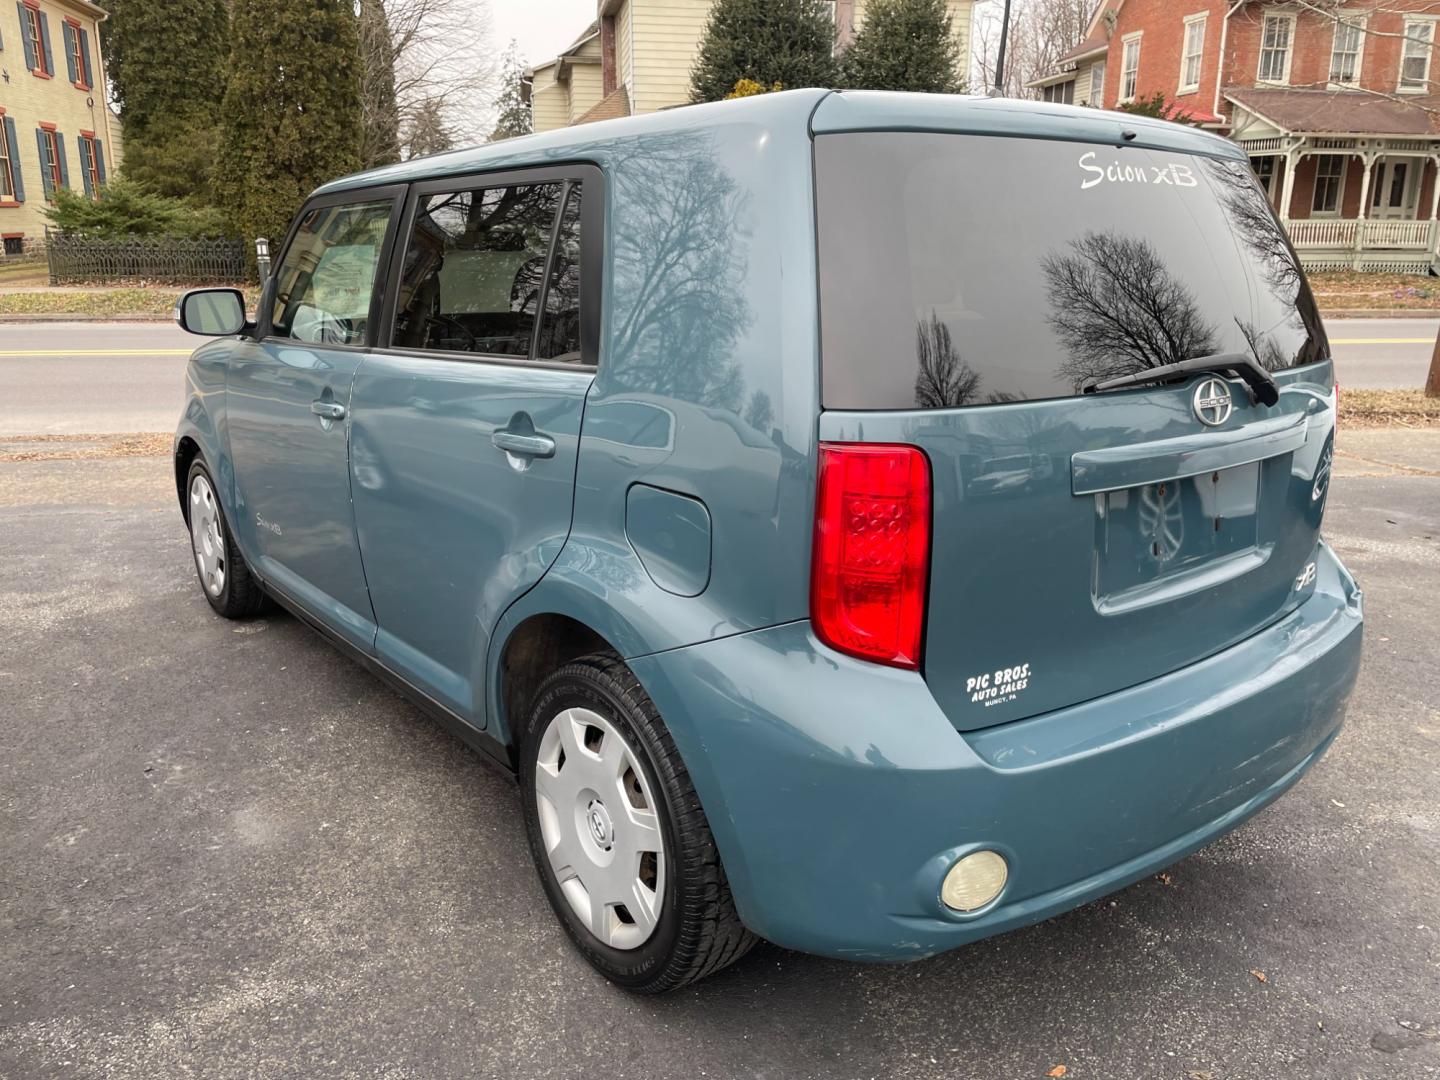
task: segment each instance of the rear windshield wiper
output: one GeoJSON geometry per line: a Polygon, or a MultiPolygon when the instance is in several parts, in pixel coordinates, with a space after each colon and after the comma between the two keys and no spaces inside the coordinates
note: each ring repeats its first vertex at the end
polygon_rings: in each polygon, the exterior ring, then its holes
{"type": "Polygon", "coordinates": [[[1271,407],[1279,401],[1279,388],[1271,373],[1247,353],[1219,353],[1189,359],[1089,384],[1083,387],[1082,393],[1094,393],[1157,382],[1200,372],[1215,372],[1235,375],[1245,380],[1252,399],[1271,407]]]}

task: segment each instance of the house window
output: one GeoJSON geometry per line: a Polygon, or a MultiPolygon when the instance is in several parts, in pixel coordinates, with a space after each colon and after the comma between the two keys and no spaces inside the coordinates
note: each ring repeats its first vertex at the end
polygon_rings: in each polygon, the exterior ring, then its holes
{"type": "Polygon", "coordinates": [[[1207,20],[1204,13],[1186,17],[1184,45],[1182,57],[1179,93],[1198,91],[1201,73],[1207,20]]]}
{"type": "Polygon", "coordinates": [[[1251,158],[1252,167],[1260,185],[1266,193],[1268,199],[1273,205],[1275,185],[1277,174],[1277,163],[1279,159],[1275,155],[1251,158]]]}
{"type": "Polygon", "coordinates": [[[1291,49],[1294,26],[1294,15],[1265,15],[1263,25],[1258,77],[1259,82],[1287,83],[1289,76],[1291,49]]]}
{"type": "Polygon", "coordinates": [[[1405,38],[1399,89],[1411,91],[1424,91],[1428,86],[1431,54],[1434,42],[1435,22],[1428,20],[1406,21],[1404,34],[1405,38]]]}
{"type": "Polygon", "coordinates": [[[55,129],[41,127],[37,131],[42,180],[46,199],[53,199],[55,191],[59,188],[68,186],[61,137],[55,129]]]}
{"type": "Polygon", "coordinates": [[[15,235],[3,237],[3,253],[7,256],[18,256],[24,254],[24,242],[23,235],[15,235]]]}
{"type": "Polygon", "coordinates": [[[1068,104],[1074,104],[1075,80],[1070,80],[1065,82],[1050,85],[1043,88],[1042,95],[1044,101],[1068,104]]]}
{"type": "Polygon", "coordinates": [[[78,88],[88,91],[92,86],[92,74],[89,55],[88,32],[75,20],[67,18],[62,26],[65,52],[69,78],[72,84],[78,88]]]}
{"type": "Polygon", "coordinates": [[[1318,214],[1333,214],[1338,212],[1345,171],[1346,159],[1343,155],[1320,155],[1317,160],[1314,193],[1312,203],[1312,212],[1318,214]]]}
{"type": "Polygon", "coordinates": [[[36,7],[22,2],[20,8],[22,38],[27,66],[32,73],[47,78],[53,76],[51,53],[48,37],[48,21],[46,15],[36,7]]]}
{"type": "Polygon", "coordinates": [[[4,129],[0,126],[0,201],[16,201],[16,191],[14,179],[14,165],[10,153],[8,140],[4,129]]]}
{"type": "Polygon", "coordinates": [[[78,144],[83,173],[83,181],[86,194],[96,198],[105,180],[102,143],[92,134],[82,133],[78,139],[78,144]]]}
{"type": "Polygon", "coordinates": [[[1090,78],[1089,104],[1097,108],[1104,108],[1104,90],[1106,71],[1106,62],[1102,60],[1097,62],[1091,67],[1090,78]]]}
{"type": "Polygon", "coordinates": [[[1336,22],[1332,51],[1329,80],[1332,84],[1351,85],[1358,84],[1363,35],[1363,25],[1356,21],[1342,20],[1336,22]]]}
{"type": "Polygon", "coordinates": [[[1120,98],[1121,103],[1132,101],[1135,96],[1137,85],[1141,43],[1140,34],[1127,36],[1123,41],[1122,62],[1122,74],[1120,98]]]}

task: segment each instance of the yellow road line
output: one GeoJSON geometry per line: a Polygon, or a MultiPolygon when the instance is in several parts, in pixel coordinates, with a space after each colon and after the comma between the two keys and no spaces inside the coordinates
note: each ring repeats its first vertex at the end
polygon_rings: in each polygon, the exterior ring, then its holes
{"type": "Polygon", "coordinates": [[[193,350],[189,349],[95,349],[77,348],[69,349],[0,350],[0,357],[49,357],[82,356],[88,357],[101,356],[188,356],[193,350]]]}
{"type": "Polygon", "coordinates": [[[1335,345],[1393,345],[1416,344],[1434,344],[1436,339],[1432,336],[1423,338],[1329,338],[1330,344],[1335,345]]]}

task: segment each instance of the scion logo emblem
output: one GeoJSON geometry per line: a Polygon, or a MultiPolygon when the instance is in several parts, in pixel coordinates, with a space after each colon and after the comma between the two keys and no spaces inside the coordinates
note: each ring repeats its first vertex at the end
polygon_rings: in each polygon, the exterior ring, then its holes
{"type": "Polygon", "coordinates": [[[1233,410],[1233,399],[1229,388],[1225,382],[1217,378],[1210,378],[1200,383],[1196,388],[1193,399],[1193,408],[1199,420],[1208,426],[1219,426],[1229,418],[1233,410]]]}

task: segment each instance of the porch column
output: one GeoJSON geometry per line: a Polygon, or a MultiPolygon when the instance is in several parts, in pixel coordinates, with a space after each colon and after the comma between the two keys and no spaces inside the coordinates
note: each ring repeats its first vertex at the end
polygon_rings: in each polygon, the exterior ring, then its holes
{"type": "MultiPolygon", "coordinates": [[[[1363,221],[1368,218],[1369,200],[1372,181],[1373,169],[1377,156],[1371,152],[1360,155],[1364,163],[1364,167],[1360,197],[1359,211],[1357,217],[1363,221]]],[[[1357,245],[1359,231],[1357,226],[1357,245]]]]}
{"type": "Polygon", "coordinates": [[[1432,183],[1432,203],[1430,216],[1428,250],[1431,255],[1433,267],[1435,259],[1440,253],[1440,223],[1437,223],[1437,215],[1440,215],[1440,155],[1433,155],[1428,159],[1435,171],[1432,183]]]}
{"type": "Polygon", "coordinates": [[[1279,214],[1283,221],[1288,221],[1292,216],[1292,203],[1296,168],[1300,159],[1299,149],[1292,148],[1287,150],[1284,156],[1285,164],[1285,172],[1282,183],[1282,191],[1279,214]]]}
{"type": "Polygon", "coordinates": [[[1365,153],[1360,155],[1364,163],[1364,167],[1353,247],[1355,258],[1352,264],[1355,270],[1362,266],[1360,257],[1366,246],[1366,228],[1373,171],[1376,158],[1375,153],[1365,153]]]}

